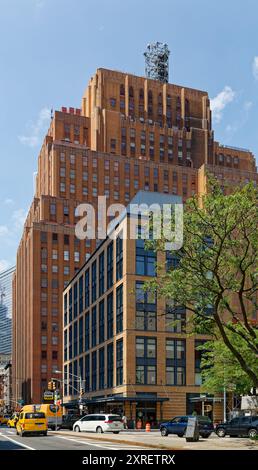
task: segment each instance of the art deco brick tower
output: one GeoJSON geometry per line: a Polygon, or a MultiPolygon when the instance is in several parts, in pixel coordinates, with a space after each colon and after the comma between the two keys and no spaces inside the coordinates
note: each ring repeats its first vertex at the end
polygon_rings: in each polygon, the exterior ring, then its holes
{"type": "Polygon", "coordinates": [[[82,241],[75,238],[74,229],[76,221],[75,208],[80,202],[91,202],[97,209],[97,195],[106,195],[108,203],[118,202],[126,204],[141,189],[181,195],[184,201],[193,194],[205,192],[206,182],[205,172],[207,168],[223,181],[233,184],[243,181],[257,179],[255,161],[251,152],[221,145],[214,141],[209,98],[207,92],[120,72],[99,68],[90,80],[82,99],[81,109],[67,108],[55,111],[39,155],[36,191],[25,224],[17,255],[17,265],[14,283],[13,340],[13,362],[14,396],[27,402],[41,402],[43,393],[51,377],[55,377],[55,371],[62,369],[62,292],[68,281],[79,269],[86,257],[95,248],[95,241],[82,241]]]}

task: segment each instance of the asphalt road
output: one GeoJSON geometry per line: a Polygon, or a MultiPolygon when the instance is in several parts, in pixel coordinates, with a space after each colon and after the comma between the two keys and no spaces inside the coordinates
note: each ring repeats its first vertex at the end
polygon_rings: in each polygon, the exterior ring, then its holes
{"type": "Polygon", "coordinates": [[[96,441],[91,439],[87,441],[86,439],[80,438],[76,433],[74,437],[66,436],[59,436],[52,434],[50,430],[47,436],[28,436],[21,437],[16,435],[16,430],[1,426],[0,429],[0,451],[5,450],[82,450],[124,450],[135,449],[139,450],[139,447],[130,446],[130,445],[108,442],[106,443],[102,441],[100,443],[96,437],[96,441]]]}

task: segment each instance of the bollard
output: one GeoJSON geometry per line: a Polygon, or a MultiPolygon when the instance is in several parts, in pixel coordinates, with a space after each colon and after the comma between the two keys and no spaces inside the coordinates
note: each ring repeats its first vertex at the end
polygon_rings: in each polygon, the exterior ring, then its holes
{"type": "Polygon", "coordinates": [[[146,423],[145,431],[148,432],[152,431],[151,430],[151,428],[150,423],[146,423]]]}

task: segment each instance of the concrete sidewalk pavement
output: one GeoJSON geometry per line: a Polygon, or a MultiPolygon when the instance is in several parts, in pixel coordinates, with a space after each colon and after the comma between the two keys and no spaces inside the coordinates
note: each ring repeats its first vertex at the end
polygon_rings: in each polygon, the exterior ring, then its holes
{"type": "Polygon", "coordinates": [[[174,435],[170,435],[166,437],[162,437],[158,432],[144,433],[122,431],[119,435],[109,434],[108,433],[104,434],[86,433],[87,432],[76,433],[72,431],[60,431],[53,431],[54,434],[76,437],[82,439],[93,439],[102,442],[110,442],[120,444],[125,444],[139,447],[139,449],[146,449],[146,448],[159,450],[258,450],[258,442],[250,440],[249,438],[231,438],[227,437],[223,438],[218,438],[214,432],[208,439],[199,438],[201,439],[197,442],[186,442],[185,438],[180,438],[174,435]]]}

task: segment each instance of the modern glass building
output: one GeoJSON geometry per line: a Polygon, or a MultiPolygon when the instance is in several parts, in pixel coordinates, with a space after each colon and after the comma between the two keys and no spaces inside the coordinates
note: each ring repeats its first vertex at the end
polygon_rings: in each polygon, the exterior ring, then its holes
{"type": "Polygon", "coordinates": [[[0,354],[11,354],[12,350],[12,277],[16,267],[13,267],[1,273],[0,274],[0,354]]]}

